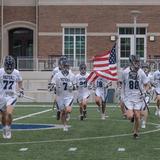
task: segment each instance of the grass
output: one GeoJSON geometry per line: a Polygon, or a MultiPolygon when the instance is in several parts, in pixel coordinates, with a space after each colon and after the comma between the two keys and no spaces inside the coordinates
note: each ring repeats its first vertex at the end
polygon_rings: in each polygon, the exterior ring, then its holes
{"type": "MultiPolygon", "coordinates": [[[[141,129],[140,139],[136,140],[132,138],[132,124],[127,120],[122,119],[121,113],[119,107],[111,107],[107,108],[109,116],[105,121],[100,119],[100,114],[96,110],[96,109],[92,103],[88,108],[88,119],[84,121],[79,121],[78,118],[79,113],[77,107],[73,108],[73,110],[69,124],[71,127],[68,132],[63,132],[62,129],[37,130],[35,131],[13,131],[13,136],[11,140],[4,140],[0,134],[0,159],[3,160],[46,160],[159,160],[160,158],[159,150],[160,148],[160,134],[156,124],[160,124],[160,118],[154,116],[154,109],[150,108],[150,113],[146,129],[141,129]],[[19,151],[20,148],[28,148],[28,151],[19,151]],[[69,151],[68,152],[69,148],[77,148],[77,151],[69,151]],[[118,148],[125,148],[125,151],[123,152],[118,151],[118,148]]],[[[51,111],[45,113],[15,121],[14,123],[33,123],[56,124],[62,124],[53,117],[56,113],[51,111]]],[[[14,118],[20,117],[25,115],[43,111],[51,107],[47,103],[46,108],[40,107],[45,105],[31,106],[23,106],[17,107],[14,114],[14,118]]]]}

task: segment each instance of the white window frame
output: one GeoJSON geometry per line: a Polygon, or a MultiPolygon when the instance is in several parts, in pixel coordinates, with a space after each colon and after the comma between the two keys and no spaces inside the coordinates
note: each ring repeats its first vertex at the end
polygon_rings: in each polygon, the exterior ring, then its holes
{"type": "MultiPolygon", "coordinates": [[[[130,43],[131,47],[131,53],[129,54],[134,54],[134,34],[119,34],[118,43],[118,57],[120,67],[121,65],[121,60],[128,60],[128,57],[121,57],[120,52],[120,39],[123,38],[131,38],[131,43],[130,41],[131,45],[130,43]]],[[[146,61],[147,55],[147,29],[145,25],[144,28],[146,28],[146,33],[144,34],[138,34],[137,33],[136,38],[144,38],[144,56],[145,57],[141,58],[141,60],[146,61]]],[[[120,26],[120,27],[124,27],[124,28],[127,26],[120,26]]],[[[118,34],[119,32],[119,28],[118,29],[118,34]]],[[[137,27],[139,27],[138,25],[137,27]]],[[[142,25],[141,27],[143,27],[142,25]]]]}
{"type": "MultiPolygon", "coordinates": [[[[72,24],[73,25],[69,24],[62,24],[63,30],[63,36],[62,49],[62,53],[64,56],[64,49],[65,51],[64,45],[65,29],[68,28],[84,28],[85,30],[85,34],[82,36],[85,36],[85,54],[84,52],[85,60],[85,64],[87,61],[87,26],[89,25],[84,24],[86,25],[82,25],[78,24],[74,25],[72,24]]],[[[83,35],[81,34],[71,34],[69,35],[73,36],[74,40],[74,56],[73,54],[74,62],[74,67],[78,67],[76,56],[76,36],[83,35]]]]}

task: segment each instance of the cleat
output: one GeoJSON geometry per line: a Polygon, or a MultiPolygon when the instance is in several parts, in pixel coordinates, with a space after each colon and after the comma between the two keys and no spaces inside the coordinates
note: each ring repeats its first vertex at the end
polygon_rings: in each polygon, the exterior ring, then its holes
{"type": "Polygon", "coordinates": [[[139,135],[136,133],[134,133],[133,136],[134,139],[139,139],[139,135]]]}
{"type": "Polygon", "coordinates": [[[158,110],[155,111],[155,116],[158,116],[158,110]]]}
{"type": "Polygon", "coordinates": [[[104,120],[106,119],[105,114],[101,114],[101,119],[104,120]]]}
{"type": "Polygon", "coordinates": [[[11,129],[12,128],[8,127],[6,129],[6,139],[11,139],[11,135],[12,137],[11,133],[11,129]]]}
{"type": "Polygon", "coordinates": [[[2,132],[3,138],[6,139],[7,139],[6,135],[6,131],[5,127],[3,127],[2,132]]]}
{"type": "Polygon", "coordinates": [[[57,111],[56,119],[59,120],[60,120],[60,111],[57,111]]]}
{"type": "Polygon", "coordinates": [[[67,132],[68,131],[68,127],[66,126],[64,126],[63,129],[64,132],[67,132]]]}
{"type": "Polygon", "coordinates": [[[83,118],[86,119],[87,117],[86,118],[87,113],[86,109],[84,112],[83,110],[83,118]]]}
{"type": "Polygon", "coordinates": [[[123,119],[127,119],[127,116],[125,115],[122,116],[123,119]]]}
{"type": "Polygon", "coordinates": [[[84,117],[83,115],[80,115],[80,119],[81,121],[85,118],[84,117]]]}

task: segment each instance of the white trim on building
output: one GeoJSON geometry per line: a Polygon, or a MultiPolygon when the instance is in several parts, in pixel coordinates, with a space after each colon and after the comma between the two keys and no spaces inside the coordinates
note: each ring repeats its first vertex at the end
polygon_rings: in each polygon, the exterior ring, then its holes
{"type": "Polygon", "coordinates": [[[160,5],[160,0],[151,0],[153,1],[149,0],[39,0],[39,5],[160,5]]]}

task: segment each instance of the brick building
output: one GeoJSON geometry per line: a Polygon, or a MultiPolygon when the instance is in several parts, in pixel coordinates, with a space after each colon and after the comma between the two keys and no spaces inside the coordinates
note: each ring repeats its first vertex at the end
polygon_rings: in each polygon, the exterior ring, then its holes
{"type": "Polygon", "coordinates": [[[102,50],[106,49],[110,50],[114,43],[117,42],[117,48],[118,58],[123,66],[128,58],[129,55],[135,53],[135,43],[136,45],[136,53],[140,55],[142,59],[150,58],[155,59],[160,58],[160,1],[158,0],[111,0],[1,0],[1,10],[0,14],[1,24],[1,35],[0,48],[1,61],[5,55],[10,54],[18,59],[23,58],[43,58],[50,59],[62,54],[66,55],[74,62],[73,65],[78,64],[82,61],[87,61],[94,55],[101,52],[102,50]]]}

